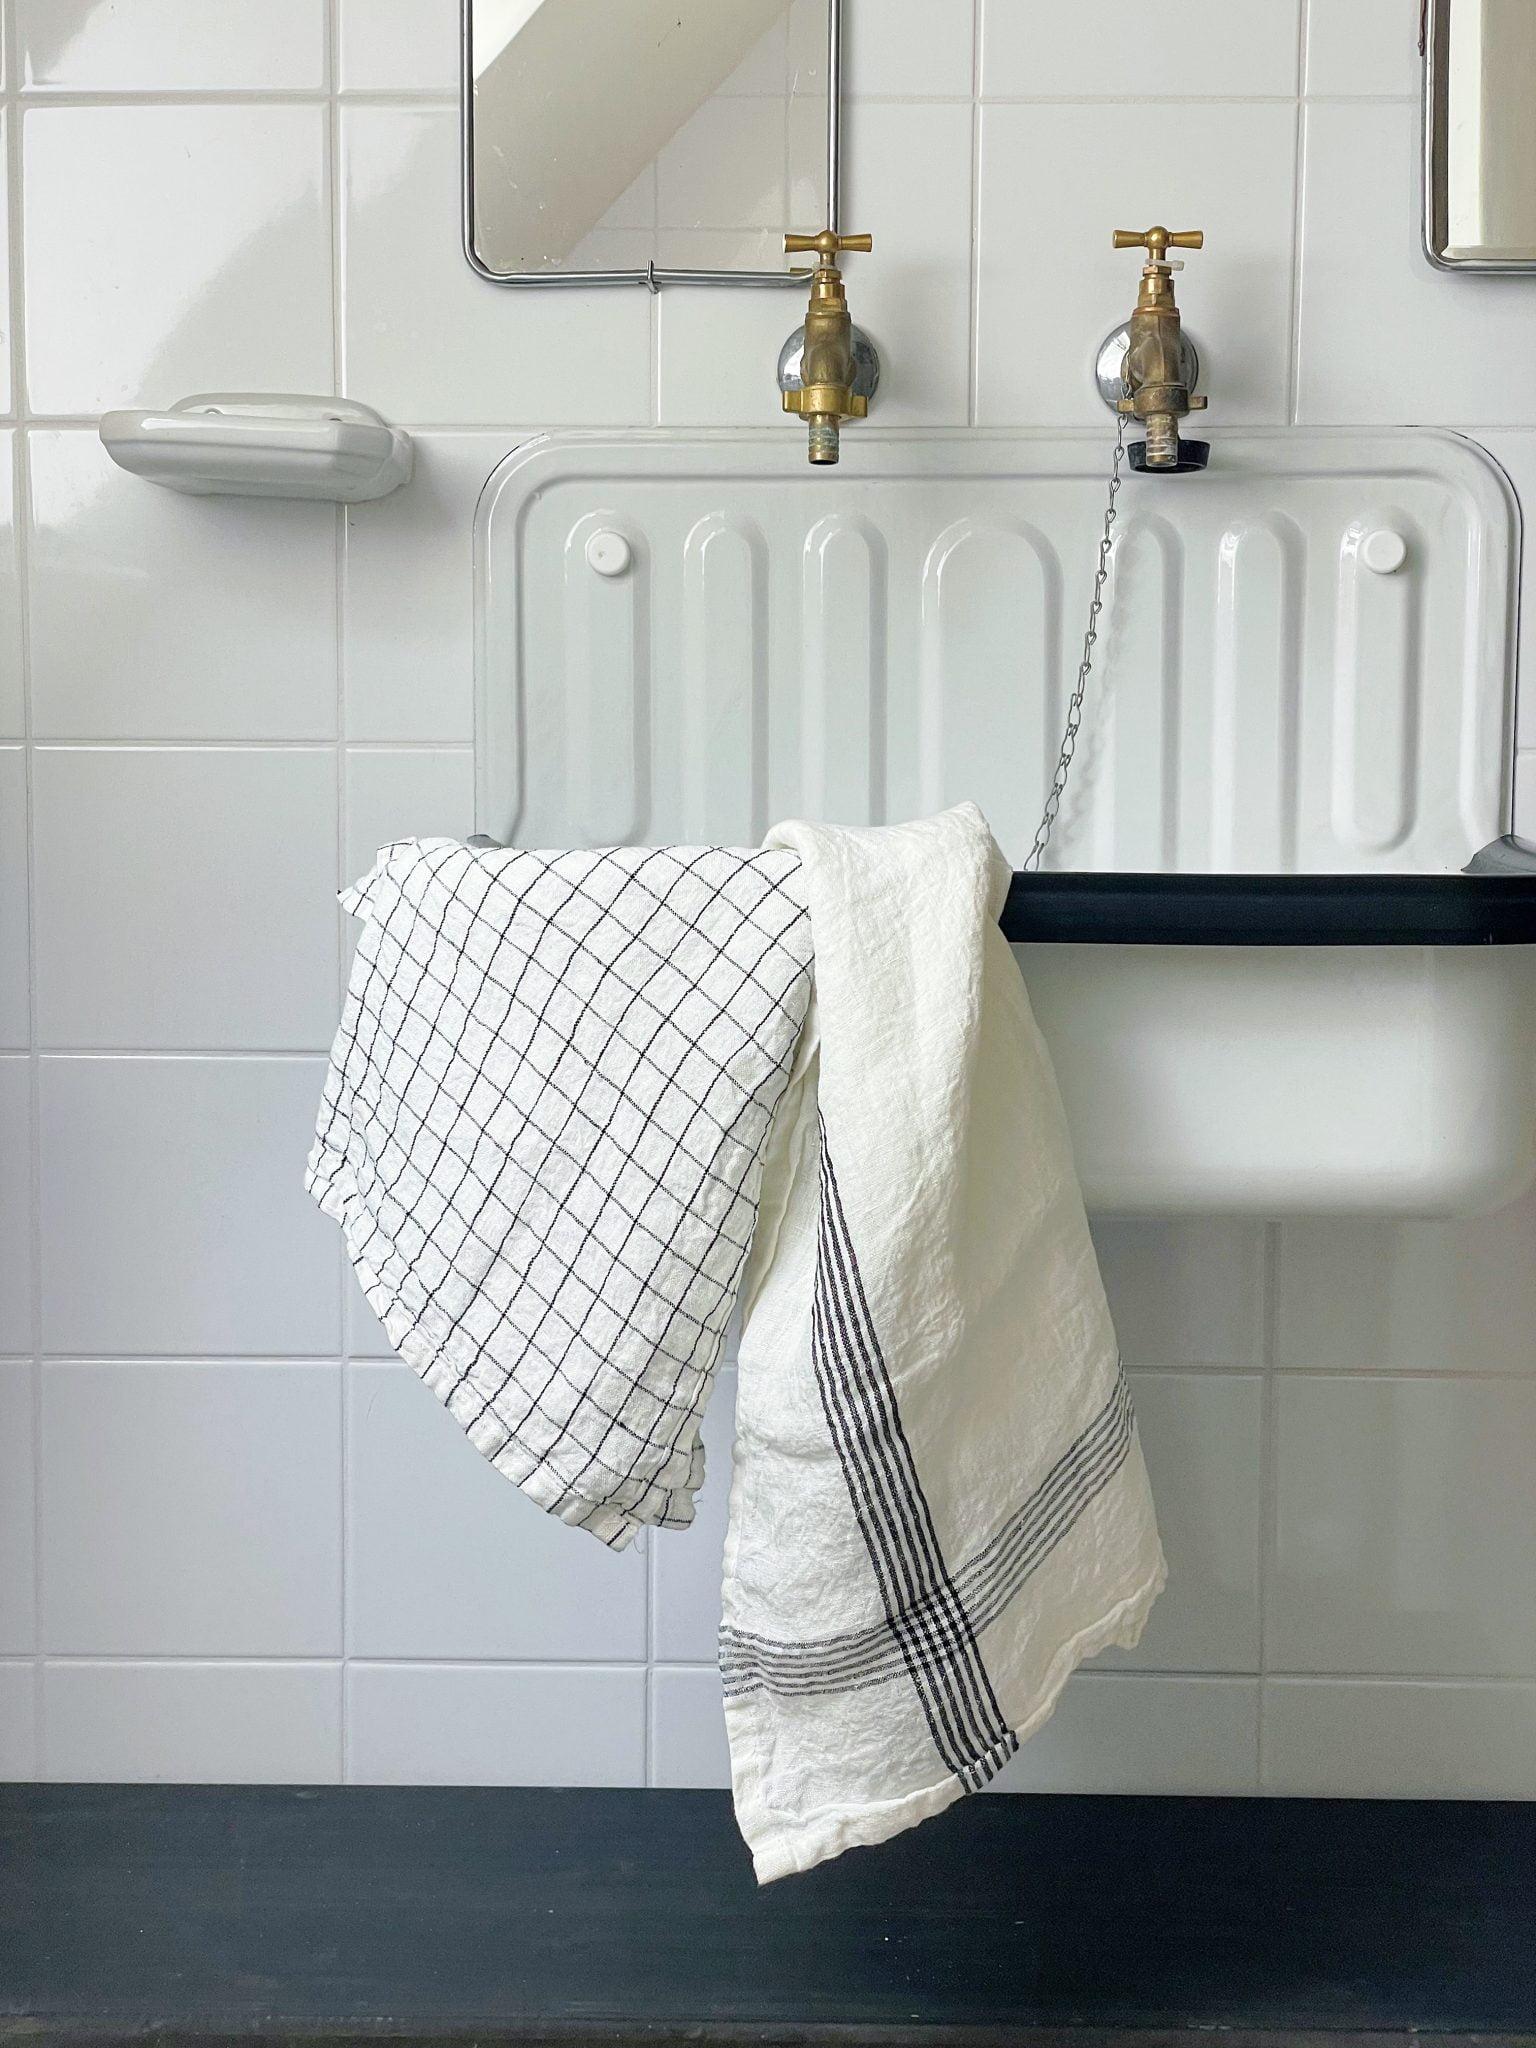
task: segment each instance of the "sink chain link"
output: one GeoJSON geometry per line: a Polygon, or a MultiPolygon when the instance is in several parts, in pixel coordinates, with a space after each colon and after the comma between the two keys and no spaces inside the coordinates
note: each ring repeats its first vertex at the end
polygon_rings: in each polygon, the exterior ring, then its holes
{"type": "Polygon", "coordinates": [[[1125,416],[1120,414],[1107,491],[1107,498],[1097,563],[1079,667],[1068,707],[1059,756],[1031,850],[1024,864],[1025,872],[1037,872],[1055,826],[1070,773],[1081,726],[1085,692],[1092,670],[1097,634],[1117,518],[1116,504],[1125,449],[1125,416]]]}

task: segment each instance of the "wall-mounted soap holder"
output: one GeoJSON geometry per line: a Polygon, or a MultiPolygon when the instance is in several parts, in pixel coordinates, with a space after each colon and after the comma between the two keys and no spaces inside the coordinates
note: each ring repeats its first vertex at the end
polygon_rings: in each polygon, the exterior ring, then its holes
{"type": "Polygon", "coordinates": [[[108,454],[127,472],[187,494],[246,496],[355,503],[383,498],[409,479],[413,467],[410,435],[389,425],[372,409],[353,400],[281,394],[202,394],[186,398],[165,410],[117,410],[102,415],[99,432],[108,454]]]}

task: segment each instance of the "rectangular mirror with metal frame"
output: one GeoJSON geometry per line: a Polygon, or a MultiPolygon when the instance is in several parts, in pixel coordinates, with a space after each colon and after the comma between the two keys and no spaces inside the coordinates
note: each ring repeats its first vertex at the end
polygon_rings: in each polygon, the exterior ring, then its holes
{"type": "Polygon", "coordinates": [[[1536,272],[1536,0],[1427,0],[1425,15],[1425,115],[1424,242],[1430,261],[1443,269],[1521,273],[1536,272]]]}
{"type": "Polygon", "coordinates": [[[784,234],[834,217],[842,0],[462,0],[464,247],[479,275],[500,285],[719,283],[770,286],[796,283],[808,273],[784,257],[784,234]]]}

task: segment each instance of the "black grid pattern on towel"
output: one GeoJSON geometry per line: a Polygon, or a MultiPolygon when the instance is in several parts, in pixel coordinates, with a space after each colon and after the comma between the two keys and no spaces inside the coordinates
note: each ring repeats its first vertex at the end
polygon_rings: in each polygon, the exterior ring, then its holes
{"type": "MultiPolygon", "coordinates": [[[[1134,1436],[1134,1416],[1125,1375],[1117,1368],[1114,1388],[1102,1408],[980,1551],[952,1573],[971,1631],[978,1636],[994,1622],[1126,1461],[1134,1436]]],[[[893,1639],[887,1623],[828,1637],[796,1641],[776,1639],[726,1625],[720,1631],[720,1662],[728,1695],[760,1689],[783,1695],[832,1694],[865,1689],[910,1674],[911,1658],[893,1639]]]]}
{"type": "Polygon", "coordinates": [[[986,1670],[972,1622],[948,1569],[904,1429],[859,1269],[823,1124],[821,1130],[818,1238],[812,1321],[812,1358],[822,1405],[884,1606],[887,1643],[914,1685],[937,1751],[948,1769],[974,1792],[996,1775],[1020,1745],[1006,1723],[986,1670]]]}
{"type": "Polygon", "coordinates": [[[406,842],[388,850],[351,900],[367,918],[327,1079],[307,1184],[346,1225],[349,1249],[382,1321],[418,1340],[402,1347],[481,1449],[511,1474],[539,1472],[545,1505],[580,1523],[584,1502],[636,1521],[688,1519],[699,1466],[696,1434],[753,1231],[765,1138],[788,1076],[809,997],[812,941],[794,854],[709,848],[615,849],[559,854],[472,850],[455,842],[406,842]]]}

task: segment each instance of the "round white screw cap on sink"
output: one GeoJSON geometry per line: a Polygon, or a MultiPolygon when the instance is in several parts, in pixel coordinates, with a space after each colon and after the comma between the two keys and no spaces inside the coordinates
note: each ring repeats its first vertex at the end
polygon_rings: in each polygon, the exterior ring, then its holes
{"type": "Polygon", "coordinates": [[[601,530],[591,534],[586,546],[586,559],[594,572],[606,577],[615,577],[624,574],[632,562],[632,549],[628,540],[620,533],[610,530],[601,530]]]}
{"type": "Polygon", "coordinates": [[[1378,574],[1393,574],[1401,568],[1407,559],[1408,549],[1406,540],[1400,532],[1389,528],[1372,530],[1364,536],[1360,547],[1361,558],[1368,569],[1378,574]]]}

